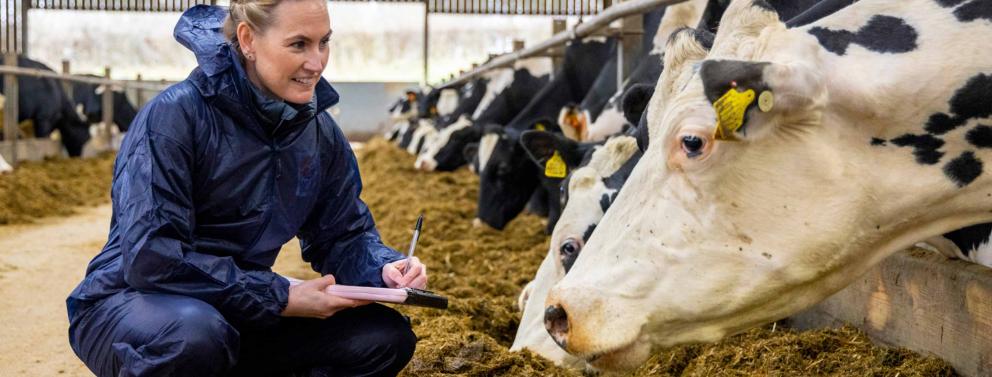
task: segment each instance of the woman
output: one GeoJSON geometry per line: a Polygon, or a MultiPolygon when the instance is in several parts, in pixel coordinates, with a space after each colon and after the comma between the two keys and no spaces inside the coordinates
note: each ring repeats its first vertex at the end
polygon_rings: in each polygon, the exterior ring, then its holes
{"type": "Polygon", "coordinates": [[[383,245],[367,207],[359,198],[361,184],[356,162],[345,137],[325,110],[336,103],[339,96],[320,75],[327,64],[330,24],[325,0],[245,0],[232,2],[230,9],[197,5],[182,16],[175,30],[177,40],[196,54],[199,65],[186,80],[169,88],[146,105],[132,124],[116,161],[112,193],[113,215],[108,243],[90,265],[83,281],[67,299],[70,344],[78,356],[99,376],[321,375],[396,375],[411,358],[416,340],[408,322],[397,312],[384,306],[338,298],[323,291],[330,284],[423,288],[427,284],[426,268],[415,258],[408,259],[383,245]],[[282,244],[298,236],[304,257],[324,277],[293,285],[270,269],[282,244]]]}

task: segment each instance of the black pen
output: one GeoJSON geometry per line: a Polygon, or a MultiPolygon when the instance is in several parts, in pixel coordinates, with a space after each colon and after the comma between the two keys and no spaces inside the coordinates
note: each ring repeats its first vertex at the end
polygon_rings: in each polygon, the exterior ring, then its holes
{"type": "Polygon", "coordinates": [[[422,213],[418,218],[414,230],[413,236],[410,243],[409,248],[407,255],[407,262],[404,267],[403,274],[405,275],[407,272],[411,263],[410,259],[414,256],[415,249],[421,232],[423,223],[424,216],[422,213]]]}

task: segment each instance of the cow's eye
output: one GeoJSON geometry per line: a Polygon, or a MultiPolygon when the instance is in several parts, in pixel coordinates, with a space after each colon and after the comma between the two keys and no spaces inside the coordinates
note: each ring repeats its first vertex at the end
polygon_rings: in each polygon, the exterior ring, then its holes
{"type": "Polygon", "coordinates": [[[682,148],[686,154],[688,158],[694,158],[702,154],[705,145],[705,141],[701,138],[697,136],[693,135],[686,135],[682,137],[681,142],[682,148]]]}
{"type": "Polygon", "coordinates": [[[582,248],[582,242],[574,238],[569,237],[565,240],[560,247],[560,251],[559,256],[561,264],[567,274],[577,259],[582,248]]]}
{"type": "Polygon", "coordinates": [[[573,256],[578,253],[581,249],[580,245],[579,245],[578,241],[573,238],[568,238],[563,243],[560,248],[560,253],[561,251],[562,256],[573,256]]]}

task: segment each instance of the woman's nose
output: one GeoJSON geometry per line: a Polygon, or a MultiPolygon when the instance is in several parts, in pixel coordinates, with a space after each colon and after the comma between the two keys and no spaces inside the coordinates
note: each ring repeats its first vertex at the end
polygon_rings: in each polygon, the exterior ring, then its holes
{"type": "Polygon", "coordinates": [[[322,72],[324,67],[321,53],[318,51],[307,54],[307,58],[304,63],[303,68],[308,71],[317,72],[322,72]]]}

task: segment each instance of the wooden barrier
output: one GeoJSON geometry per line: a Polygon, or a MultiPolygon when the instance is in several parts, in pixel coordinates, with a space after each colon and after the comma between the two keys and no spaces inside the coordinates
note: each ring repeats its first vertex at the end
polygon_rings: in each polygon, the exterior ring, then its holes
{"type": "Polygon", "coordinates": [[[934,355],[947,361],[963,376],[992,376],[992,270],[983,266],[958,260],[952,260],[920,248],[898,253],[888,258],[849,286],[811,309],[790,318],[790,324],[801,329],[831,327],[846,323],[860,328],[876,341],[934,355]]]}
{"type": "MultiPolygon", "coordinates": [[[[62,146],[60,142],[53,139],[39,138],[17,139],[16,147],[15,151],[15,143],[6,140],[0,142],[0,155],[7,156],[12,156],[16,153],[18,161],[39,161],[49,157],[62,155],[62,146]]],[[[13,166],[14,160],[7,160],[13,166]]]]}

